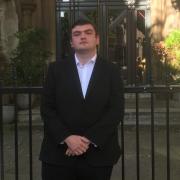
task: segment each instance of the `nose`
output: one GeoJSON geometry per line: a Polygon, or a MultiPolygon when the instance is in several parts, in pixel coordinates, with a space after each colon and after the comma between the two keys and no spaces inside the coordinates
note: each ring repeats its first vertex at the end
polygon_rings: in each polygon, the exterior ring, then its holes
{"type": "Polygon", "coordinates": [[[86,35],[83,31],[81,34],[81,39],[87,38],[86,37],[86,35]]]}

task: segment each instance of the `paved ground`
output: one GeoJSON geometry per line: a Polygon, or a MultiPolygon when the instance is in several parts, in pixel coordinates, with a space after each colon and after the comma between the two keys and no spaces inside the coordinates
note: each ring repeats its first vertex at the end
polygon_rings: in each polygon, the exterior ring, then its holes
{"type": "MultiPolygon", "coordinates": [[[[125,129],[125,180],[136,180],[136,140],[135,136],[136,130],[134,126],[126,126],[125,129]]],[[[166,130],[163,126],[155,128],[155,179],[160,180],[166,180],[166,130]]],[[[150,126],[140,127],[140,179],[145,180],[151,180],[151,145],[150,126]]],[[[4,150],[5,172],[5,180],[11,180],[15,179],[14,176],[14,131],[12,125],[6,125],[4,128],[4,150]]],[[[29,180],[29,166],[28,143],[28,127],[20,125],[19,128],[19,165],[19,180],[29,180]]],[[[171,180],[180,180],[180,139],[180,126],[175,127],[170,127],[170,142],[171,164],[170,162],[171,170],[171,180]]],[[[40,146],[42,139],[42,126],[34,126],[33,129],[33,180],[40,180],[40,171],[41,173],[40,163],[38,157],[40,146]]],[[[112,180],[121,180],[121,158],[113,170],[112,180]]]]}

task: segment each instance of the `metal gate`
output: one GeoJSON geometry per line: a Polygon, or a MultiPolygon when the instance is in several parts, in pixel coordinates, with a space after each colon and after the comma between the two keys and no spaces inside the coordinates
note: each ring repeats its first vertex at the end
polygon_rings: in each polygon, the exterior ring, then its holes
{"type": "Polygon", "coordinates": [[[92,0],[58,0],[56,4],[57,30],[57,54],[58,60],[60,60],[69,54],[70,50],[69,28],[73,22],[79,18],[86,18],[92,21],[97,25],[100,36],[100,43],[99,52],[101,56],[108,60],[118,64],[122,71],[124,76],[124,80],[126,84],[149,84],[151,81],[151,58],[149,34],[150,20],[149,21],[150,15],[149,1],[145,0],[134,1],[130,0],[96,0],[98,1],[92,0]]]}

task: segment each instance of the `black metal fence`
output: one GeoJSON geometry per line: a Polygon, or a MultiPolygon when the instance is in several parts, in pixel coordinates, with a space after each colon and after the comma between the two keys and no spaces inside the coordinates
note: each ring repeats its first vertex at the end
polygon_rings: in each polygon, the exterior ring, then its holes
{"type": "MultiPolygon", "coordinates": [[[[120,172],[118,179],[121,180],[129,179],[127,175],[132,172],[127,165],[127,160],[126,156],[127,152],[125,145],[133,142],[127,142],[126,134],[127,128],[133,127],[135,135],[134,140],[135,144],[135,148],[133,156],[135,160],[135,164],[133,164],[133,170],[136,177],[132,178],[137,180],[141,179],[141,172],[143,172],[146,167],[141,165],[141,146],[143,146],[140,136],[141,127],[144,127],[145,124],[149,129],[149,158],[150,166],[148,166],[149,177],[146,177],[146,179],[157,179],[155,175],[159,173],[156,172],[155,145],[155,141],[157,137],[155,133],[155,128],[157,127],[155,113],[156,115],[157,102],[162,102],[163,100],[163,105],[160,103],[160,108],[163,108],[164,121],[162,125],[164,130],[163,137],[165,141],[166,146],[163,147],[163,152],[165,152],[166,166],[166,170],[164,170],[165,175],[165,179],[170,180],[178,180],[178,174],[174,175],[171,174],[172,169],[171,166],[171,144],[170,140],[171,134],[170,128],[172,124],[172,120],[171,114],[174,113],[173,106],[171,109],[172,99],[172,95],[175,94],[180,93],[180,87],[176,86],[172,87],[162,86],[155,87],[147,86],[141,87],[125,87],[126,107],[126,113],[125,118],[120,127],[120,141],[122,148],[123,155],[119,163],[120,163],[118,171],[120,172]],[[145,115],[146,119],[140,118],[143,116],[142,109],[146,106],[147,113],[145,115]],[[143,98],[147,100],[147,96],[149,101],[143,102],[143,98]],[[127,122],[128,116],[130,120],[130,123],[127,122]],[[134,117],[129,115],[133,112],[134,117]]],[[[27,155],[29,159],[27,160],[26,165],[29,169],[26,175],[26,179],[40,179],[40,174],[41,170],[39,166],[35,171],[39,172],[39,176],[33,171],[35,168],[38,161],[36,158],[34,161],[34,156],[36,156],[33,150],[35,145],[33,138],[33,127],[34,125],[32,121],[33,117],[32,110],[32,94],[38,94],[40,95],[42,91],[42,87],[1,87],[0,90],[0,180],[5,180],[14,179],[16,180],[25,179],[21,177],[22,172],[19,168],[19,161],[24,155],[19,147],[20,140],[18,134],[20,130],[19,127],[21,123],[18,116],[19,110],[17,104],[17,95],[19,94],[26,93],[28,96],[28,108],[26,112],[28,119],[24,125],[28,131],[28,150],[27,155]],[[6,135],[6,129],[9,125],[13,130],[13,145],[11,148],[11,150],[14,154],[12,161],[14,170],[11,174],[11,178],[6,174],[10,173],[5,166],[6,160],[5,151],[6,151],[4,139],[6,135]],[[14,116],[14,121],[9,124],[5,124],[3,117],[3,105],[4,107],[3,96],[6,94],[11,94],[14,99],[14,105],[15,109],[14,116]]],[[[175,127],[180,124],[178,120],[174,123],[175,127]]],[[[175,99],[176,103],[179,103],[179,101],[175,99]]],[[[39,117],[39,123],[41,121],[39,117]]],[[[41,122],[40,126],[42,126],[41,122]]]]}
{"type": "Polygon", "coordinates": [[[0,173],[1,179],[2,180],[4,180],[5,175],[4,168],[4,130],[3,126],[4,124],[3,119],[4,121],[3,114],[3,95],[8,94],[13,96],[14,102],[14,119],[13,123],[14,129],[14,159],[11,160],[14,162],[15,171],[13,180],[14,179],[19,180],[19,163],[19,158],[18,139],[18,130],[19,132],[18,125],[18,116],[17,95],[20,94],[24,93],[28,95],[28,122],[27,124],[29,132],[29,178],[32,179],[33,179],[33,170],[32,155],[33,157],[32,150],[33,143],[32,140],[32,106],[31,108],[32,100],[32,94],[41,94],[42,88],[43,87],[27,87],[23,88],[13,87],[9,87],[5,88],[0,88],[0,169],[1,175],[0,173]]]}

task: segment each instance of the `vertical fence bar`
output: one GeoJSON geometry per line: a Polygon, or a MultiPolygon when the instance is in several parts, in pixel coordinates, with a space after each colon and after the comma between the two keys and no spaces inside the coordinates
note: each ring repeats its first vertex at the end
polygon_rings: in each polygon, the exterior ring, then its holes
{"type": "Polygon", "coordinates": [[[74,23],[76,20],[76,8],[75,4],[76,6],[75,0],[72,0],[73,11],[72,22],[74,23]]]}
{"type": "MultiPolygon", "coordinates": [[[[96,23],[98,31],[98,32],[100,36],[101,37],[101,19],[100,20],[101,16],[101,12],[100,5],[100,0],[97,0],[97,25],[96,23]]],[[[97,50],[99,54],[99,50],[101,53],[101,48],[99,45],[97,50]]],[[[102,38],[101,38],[100,39],[100,44],[102,42],[102,38]]]]}
{"type": "Polygon", "coordinates": [[[125,164],[124,155],[125,157],[124,150],[124,120],[122,120],[121,125],[121,141],[122,155],[122,162],[121,160],[122,166],[122,180],[125,180],[125,164]]]}
{"type": "Polygon", "coordinates": [[[169,130],[170,132],[169,121],[169,102],[170,94],[168,90],[166,97],[166,131],[167,145],[167,180],[170,180],[170,135],[169,130]]]}
{"type": "Polygon", "coordinates": [[[18,123],[17,110],[18,112],[17,103],[17,96],[16,92],[14,92],[15,108],[15,117],[14,132],[14,137],[15,153],[15,180],[18,180],[19,178],[19,167],[18,152],[18,148],[19,150],[18,145],[18,123]]]}
{"type": "Polygon", "coordinates": [[[154,150],[154,96],[152,95],[154,95],[151,91],[151,166],[152,176],[152,180],[155,180],[155,165],[154,150]]]}
{"type": "Polygon", "coordinates": [[[29,169],[30,167],[29,171],[30,175],[30,180],[33,180],[33,169],[32,154],[32,106],[31,108],[32,101],[32,97],[31,93],[28,94],[29,98],[29,159],[30,165],[29,169]]]}
{"type": "Polygon", "coordinates": [[[105,32],[105,37],[103,38],[107,38],[105,40],[105,50],[106,54],[105,52],[105,58],[108,59],[109,59],[109,24],[108,26],[109,22],[108,24],[109,19],[110,9],[107,2],[105,2],[105,6],[103,8],[104,14],[106,18],[105,21],[105,28],[104,26],[105,32]]]}
{"type": "MultiPolygon", "coordinates": [[[[60,26],[61,22],[61,17],[60,15],[61,11],[60,6],[61,8],[60,4],[61,3],[56,1],[55,11],[56,13],[56,17],[55,15],[56,21],[56,50],[57,48],[56,53],[56,59],[58,62],[61,58],[62,54],[61,50],[62,52],[61,37],[61,33],[62,31],[60,26]]],[[[45,80],[45,77],[44,78],[45,80]]]]}
{"type": "Polygon", "coordinates": [[[139,155],[139,95],[140,94],[136,93],[136,161],[137,175],[137,180],[141,179],[140,178],[140,165],[139,160],[140,162],[139,155]]]}
{"type": "Polygon", "coordinates": [[[3,134],[4,136],[3,121],[3,109],[2,104],[3,106],[2,99],[2,94],[1,89],[2,91],[1,80],[0,82],[0,176],[1,180],[4,180],[4,138],[3,134]]]}

